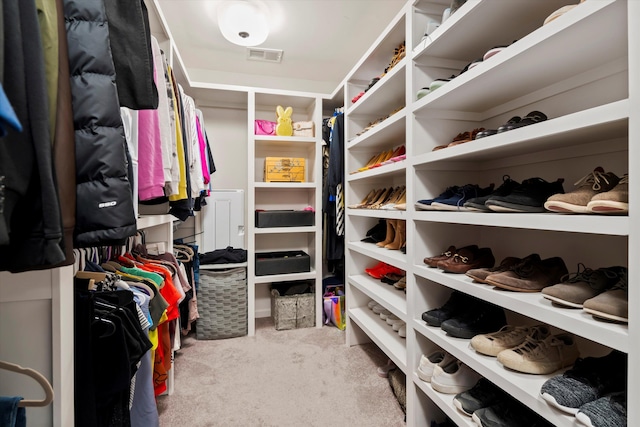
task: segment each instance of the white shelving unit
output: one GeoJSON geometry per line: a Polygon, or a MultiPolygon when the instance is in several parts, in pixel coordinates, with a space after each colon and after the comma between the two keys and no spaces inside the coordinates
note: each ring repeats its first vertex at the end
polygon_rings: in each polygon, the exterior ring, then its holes
{"type": "MultiPolygon", "coordinates": [[[[640,221],[635,210],[638,195],[630,194],[631,215],[620,217],[588,215],[528,214],[416,211],[413,202],[434,197],[450,186],[473,183],[485,187],[491,183],[499,187],[505,174],[518,181],[537,176],[551,182],[563,177],[565,193],[573,190],[573,183],[599,166],[620,176],[629,172],[631,182],[640,169],[636,140],[640,132],[637,113],[640,109],[638,75],[640,55],[634,47],[639,39],[640,4],[627,0],[588,0],[544,27],[544,19],[567,2],[560,0],[529,1],[469,0],[427,38],[422,38],[428,18],[440,19],[449,0],[418,0],[408,2],[343,82],[346,111],[346,173],[358,170],[375,154],[405,144],[408,160],[347,176],[346,205],[358,204],[373,188],[407,185],[407,212],[347,209],[346,225],[347,316],[347,346],[373,341],[407,374],[407,426],[428,426],[432,420],[442,421],[445,414],[462,427],[473,423],[453,407],[452,397],[435,391],[415,374],[421,355],[443,348],[558,427],[575,425],[575,418],[555,410],[539,397],[540,386],[551,376],[526,375],[505,369],[496,359],[476,354],[469,346],[469,340],[451,338],[438,328],[429,327],[421,319],[422,312],[442,306],[454,289],[503,307],[509,323],[526,324],[547,323],[554,331],[574,334],[582,356],[601,356],[614,349],[627,353],[631,362],[640,355],[637,314],[630,310],[628,325],[598,321],[582,311],[555,307],[538,293],[501,292],[461,275],[448,274],[426,266],[422,259],[439,253],[450,245],[491,247],[498,264],[503,258],[538,253],[543,258],[562,256],[569,271],[575,271],[579,262],[593,268],[621,265],[629,267],[629,307],[640,304],[640,292],[632,285],[640,280],[640,270],[631,260],[640,257],[640,221]],[[548,121],[437,151],[432,148],[451,141],[456,134],[481,127],[496,129],[514,115],[522,116],[534,110],[545,112],[548,121]],[[359,241],[380,218],[407,220],[407,255],[359,241]],[[367,276],[364,270],[381,261],[407,271],[407,295],[367,276]],[[407,339],[400,338],[365,305],[373,299],[407,323],[407,339]],[[404,39],[408,55],[354,104],[349,101],[386,67],[395,49],[404,39]],[[501,52],[460,75],[460,70],[494,46],[509,45],[501,52]],[[438,78],[446,78],[459,75],[436,91],[416,100],[416,92],[438,78]],[[362,135],[357,135],[369,122],[400,107],[405,107],[362,135]]],[[[640,398],[640,368],[628,363],[628,403],[640,398]]],[[[640,424],[640,411],[629,404],[628,425],[640,424]]]]}
{"type": "Polygon", "coordinates": [[[311,280],[315,285],[316,311],[315,322],[317,327],[322,327],[322,285],[322,221],[321,210],[322,182],[321,159],[321,132],[322,106],[321,99],[317,94],[292,92],[262,92],[251,89],[248,93],[249,106],[247,127],[249,131],[248,138],[248,210],[249,214],[247,231],[248,241],[248,332],[250,336],[255,334],[256,300],[256,287],[267,286],[273,282],[311,280]],[[255,254],[261,252],[302,250],[311,257],[311,272],[256,276],[255,271],[255,254]],[[291,106],[293,110],[292,121],[313,121],[315,125],[314,137],[280,136],[254,135],[254,120],[259,119],[276,121],[276,107],[279,105],[285,108],[291,106]],[[254,213],[256,209],[269,210],[301,210],[308,206],[314,207],[315,211],[314,226],[261,228],[256,227],[254,213]],[[266,157],[289,157],[305,159],[305,182],[265,182],[265,161],[266,157]]]}

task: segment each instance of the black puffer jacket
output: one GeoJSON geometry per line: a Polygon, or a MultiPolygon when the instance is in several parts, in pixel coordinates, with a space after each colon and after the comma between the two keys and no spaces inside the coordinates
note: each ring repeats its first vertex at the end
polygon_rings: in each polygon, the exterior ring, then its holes
{"type": "Polygon", "coordinates": [[[109,44],[109,33],[103,0],[64,0],[64,11],[68,42],[76,153],[77,196],[76,227],[74,234],[74,247],[80,247],[122,244],[127,237],[135,234],[136,228],[131,187],[127,174],[126,146],[115,81],[115,72],[109,44]]]}

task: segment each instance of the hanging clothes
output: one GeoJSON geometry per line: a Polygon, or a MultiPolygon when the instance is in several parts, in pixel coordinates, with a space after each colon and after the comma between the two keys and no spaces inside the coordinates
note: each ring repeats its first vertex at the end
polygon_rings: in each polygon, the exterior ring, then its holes
{"type": "Polygon", "coordinates": [[[344,233],[338,235],[339,225],[339,220],[344,217],[344,204],[340,205],[343,195],[341,190],[344,180],[344,161],[343,157],[344,149],[344,114],[340,113],[336,115],[331,132],[329,150],[329,166],[327,174],[327,187],[328,197],[325,206],[325,212],[327,221],[326,234],[326,259],[331,262],[343,260],[344,255],[344,233]]]}
{"type": "Polygon", "coordinates": [[[75,238],[75,247],[99,246],[121,243],[136,232],[136,223],[128,168],[127,153],[115,82],[115,71],[109,45],[109,28],[102,0],[64,0],[73,103],[77,175],[77,201],[75,238]]]}
{"type": "Polygon", "coordinates": [[[4,86],[7,97],[24,129],[21,133],[10,131],[0,145],[0,202],[2,206],[0,233],[6,233],[0,240],[0,269],[14,272],[25,271],[42,266],[60,263],[66,258],[62,246],[62,222],[59,201],[54,177],[45,71],[40,32],[33,30],[39,28],[35,1],[4,0],[2,4],[4,21],[4,55],[12,60],[4,62],[4,80],[12,84],[4,86]]]}
{"type": "Polygon", "coordinates": [[[24,407],[17,406],[22,399],[20,396],[0,396],[0,427],[26,427],[26,412],[24,407]]]}
{"type": "Polygon", "coordinates": [[[75,227],[76,213],[76,179],[74,131],[69,69],[69,62],[68,49],[64,19],[64,11],[63,0],[56,0],[58,43],[58,73],[54,140],[53,144],[53,152],[57,186],[62,218],[65,259],[60,265],[69,265],[74,263],[73,250],[73,232],[75,227]]]}
{"type": "Polygon", "coordinates": [[[115,70],[115,76],[119,105],[136,110],[149,109],[157,109],[159,100],[157,90],[153,77],[153,56],[151,48],[151,40],[148,15],[148,11],[143,0],[104,0],[104,8],[109,28],[109,36],[108,40],[115,70]]]}

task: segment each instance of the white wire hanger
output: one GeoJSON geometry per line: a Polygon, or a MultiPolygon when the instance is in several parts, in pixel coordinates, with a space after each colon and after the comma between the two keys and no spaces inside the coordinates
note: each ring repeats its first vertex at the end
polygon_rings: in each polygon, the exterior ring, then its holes
{"type": "Polygon", "coordinates": [[[43,407],[48,405],[54,400],[54,392],[52,387],[48,380],[39,372],[31,368],[27,368],[8,362],[0,360],[0,369],[2,369],[28,376],[36,380],[41,385],[45,392],[45,398],[42,400],[21,400],[18,404],[19,407],[43,407]]]}

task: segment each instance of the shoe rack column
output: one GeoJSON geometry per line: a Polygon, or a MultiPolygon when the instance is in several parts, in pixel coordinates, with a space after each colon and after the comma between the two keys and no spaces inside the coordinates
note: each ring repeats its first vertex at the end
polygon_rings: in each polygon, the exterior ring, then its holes
{"type": "Polygon", "coordinates": [[[322,327],[322,187],[321,144],[322,100],[319,94],[289,91],[251,90],[249,94],[248,126],[248,222],[247,226],[248,244],[248,335],[255,335],[255,319],[258,314],[263,315],[265,300],[269,298],[268,286],[272,283],[311,280],[315,287],[315,327],[322,327]],[[303,251],[309,255],[311,268],[309,272],[266,275],[256,275],[255,253],[276,251],[303,251]],[[313,121],[315,130],[313,136],[254,135],[254,123],[256,119],[276,121],[276,106],[293,107],[292,122],[313,121]],[[254,211],[259,210],[302,210],[310,206],[314,211],[314,225],[298,227],[278,227],[262,228],[256,227],[254,211]],[[304,182],[268,182],[265,175],[265,161],[267,157],[303,158],[305,162],[304,182]]]}
{"type": "MultiPolygon", "coordinates": [[[[628,172],[631,180],[638,172],[640,159],[635,142],[640,135],[638,88],[639,57],[637,51],[639,6],[628,0],[584,1],[544,26],[544,20],[567,2],[550,0],[545,2],[469,0],[422,42],[413,39],[411,81],[413,94],[437,79],[451,79],[435,91],[411,102],[412,122],[407,131],[411,138],[411,201],[435,198],[448,187],[469,184],[500,186],[504,174],[518,181],[539,176],[549,182],[564,178],[564,192],[573,191],[573,184],[598,165],[621,176],[628,172]],[[434,151],[435,147],[449,144],[457,134],[479,128],[496,129],[514,116],[524,116],[533,111],[543,111],[549,118],[543,122],[434,151]],[[498,54],[478,62],[475,67],[465,67],[499,44],[505,47],[498,54]],[[599,56],[575,49],[588,38],[599,56]],[[593,27],[607,28],[606,36],[589,37],[593,27]],[[483,31],[472,28],[473,22],[483,22],[483,31]]],[[[628,325],[599,321],[584,311],[558,308],[540,294],[497,290],[488,285],[472,282],[468,277],[425,266],[422,258],[437,255],[451,245],[458,247],[472,244],[491,248],[498,263],[507,256],[523,257],[536,252],[543,258],[561,257],[571,273],[580,262],[593,268],[621,265],[629,268],[629,303],[633,308],[640,303],[640,296],[633,284],[640,280],[640,272],[632,261],[640,257],[640,225],[633,208],[639,201],[630,193],[630,216],[612,216],[591,214],[517,213],[412,210],[407,212],[413,220],[413,239],[408,246],[409,268],[416,283],[408,291],[408,310],[415,341],[409,347],[407,374],[413,378],[415,405],[407,416],[407,425],[428,426],[432,419],[442,423],[445,415],[459,425],[470,425],[470,420],[453,406],[453,395],[438,392],[418,377],[416,370],[420,356],[442,349],[556,426],[575,426],[576,418],[556,410],[539,396],[542,383],[562,371],[547,375],[522,375],[504,368],[496,359],[477,354],[466,340],[449,337],[439,328],[427,326],[420,313],[442,306],[455,290],[504,309],[509,325],[547,324],[555,333],[570,333],[576,341],[582,357],[601,356],[615,349],[628,355],[628,402],[637,402],[639,370],[633,362],[640,355],[637,313],[630,309],[628,325]]],[[[413,19],[417,26],[426,24],[425,16],[442,14],[448,2],[421,0],[413,3],[413,19]]],[[[628,425],[638,425],[638,409],[628,404],[628,425]]]]}
{"type": "Polygon", "coordinates": [[[406,111],[407,53],[404,46],[407,22],[404,9],[391,22],[347,77],[345,87],[345,174],[346,234],[345,238],[347,322],[347,346],[373,341],[403,372],[407,372],[407,341],[367,305],[372,301],[404,322],[408,322],[407,297],[403,291],[367,274],[364,270],[388,265],[404,274],[407,269],[407,255],[400,250],[402,243],[395,249],[380,247],[374,243],[361,241],[372,228],[382,221],[395,239],[395,231],[399,221],[403,230],[407,222],[407,212],[393,206],[407,201],[401,194],[406,194],[406,111]],[[373,198],[366,197],[377,192],[384,195],[373,198]],[[398,196],[385,197],[384,193],[398,196]]]}

